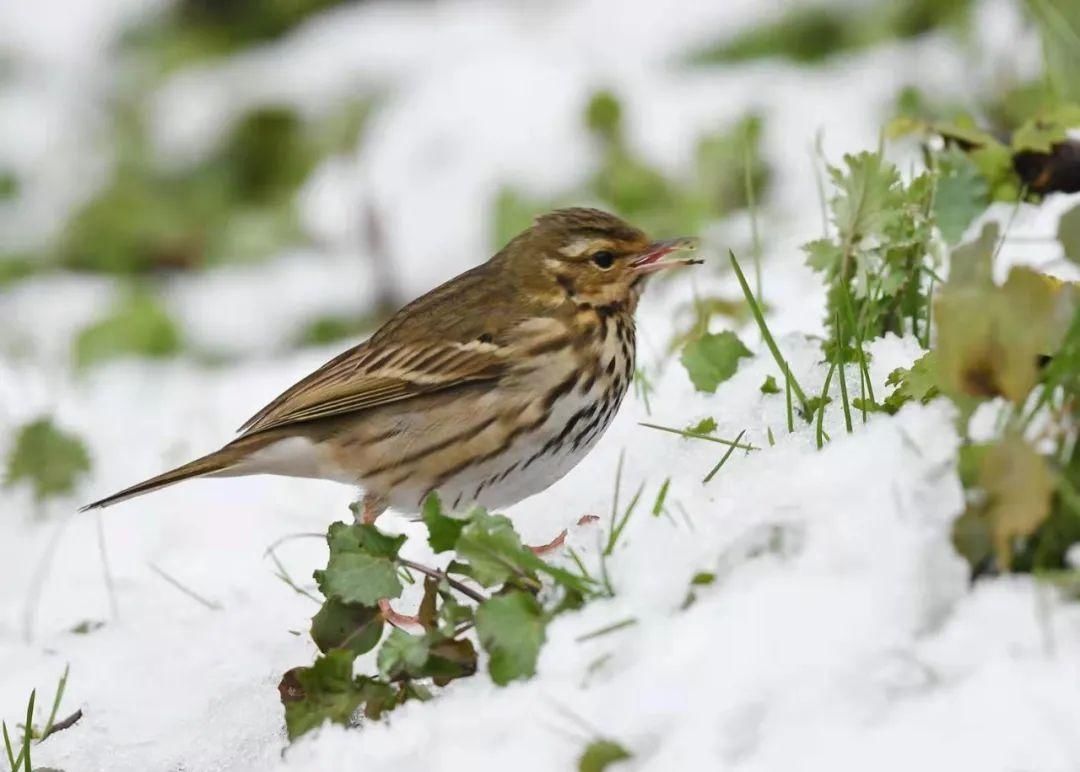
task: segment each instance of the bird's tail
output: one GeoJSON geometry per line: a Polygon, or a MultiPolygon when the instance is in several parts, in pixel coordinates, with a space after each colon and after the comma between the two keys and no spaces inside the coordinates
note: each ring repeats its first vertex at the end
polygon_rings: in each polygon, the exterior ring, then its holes
{"type": "Polygon", "coordinates": [[[266,444],[264,438],[257,436],[243,437],[214,452],[166,472],[131,486],[111,495],[80,508],[80,512],[98,508],[103,508],[174,484],[189,479],[218,474],[227,474],[231,468],[237,466],[251,452],[266,444]]]}

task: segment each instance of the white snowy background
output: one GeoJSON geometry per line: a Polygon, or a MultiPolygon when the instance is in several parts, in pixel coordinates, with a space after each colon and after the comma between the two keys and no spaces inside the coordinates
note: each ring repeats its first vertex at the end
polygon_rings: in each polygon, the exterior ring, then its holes
{"type": "MultiPolygon", "coordinates": [[[[275,478],[191,482],[96,514],[74,515],[76,506],[215,447],[266,400],[343,347],[281,354],[287,334],[316,311],[361,309],[371,300],[366,261],[357,259],[356,211],[373,201],[385,217],[388,244],[407,295],[415,296],[487,256],[494,193],[505,182],[548,196],[581,182],[597,160],[579,117],[590,92],[608,86],[622,97],[631,145],[652,162],[674,173],[688,169],[694,140],[756,107],[766,116],[765,154],[777,177],[761,213],[770,322],[807,391],[820,391],[825,372],[818,362],[823,293],[797,246],[822,232],[812,148],[819,133],[828,159],[875,146],[897,88],[915,82],[931,95],[962,95],[1006,67],[1032,72],[1040,53],[1012,1],[980,2],[969,40],[940,35],[886,45],[809,69],[771,60],[702,70],[677,65],[692,47],[779,13],[779,0],[518,2],[453,1],[426,4],[374,2],[322,13],[280,41],[172,76],[152,99],[152,137],[163,156],[197,158],[249,106],[272,101],[315,112],[349,95],[378,92],[383,100],[358,151],[320,167],[302,189],[301,214],[322,247],[285,253],[267,263],[212,271],[171,284],[166,301],[191,339],[245,358],[212,370],[184,358],[162,363],[119,361],[76,376],[69,365],[72,334],[108,307],[116,291],[108,280],[43,277],[0,289],[0,330],[34,356],[0,353],[0,456],[6,454],[16,427],[45,412],[88,440],[95,467],[77,496],[38,508],[24,489],[0,490],[0,715],[13,727],[34,687],[46,703],[66,663],[71,671],[62,713],[82,707],[83,720],[34,749],[36,764],[64,770],[569,770],[591,738],[610,736],[634,754],[626,770],[951,770],[1063,772],[1080,768],[1080,611],[1028,577],[999,577],[972,585],[948,538],[963,495],[954,471],[956,440],[946,405],[912,406],[845,434],[839,409],[826,417],[832,441],[819,453],[811,426],[786,433],[783,399],[757,389],[775,367],[751,325],[737,331],[758,354],[714,395],[698,395],[664,347],[693,291],[738,296],[725,248],[748,241],[745,217],[715,225],[705,256],[712,264],[651,294],[640,314],[641,357],[656,378],[651,417],[632,396],[596,450],[561,483],[508,511],[527,541],[542,543],[584,515],[610,511],[617,458],[625,451],[624,498],[644,480],[647,503],[670,476],[673,520],[638,511],[609,567],[619,595],[554,622],[534,680],[498,689],[482,674],[359,730],[328,726],[287,749],[276,685],[283,672],[315,656],[306,628],[315,606],[276,578],[266,548],[288,534],[321,533],[356,494],[336,484],[275,478]],[[680,426],[706,416],[762,447],[771,428],[777,446],[732,459],[707,486],[700,481],[720,456],[718,448],[641,428],[641,420],[680,426]],[[681,611],[691,577],[703,570],[719,577],[681,611]],[[157,567],[219,607],[207,608],[166,583],[157,567]],[[579,637],[628,618],[637,623],[584,642],[579,637]],[[107,622],[89,636],[68,632],[84,619],[107,622]],[[114,609],[105,582],[103,548],[115,587],[114,609]]],[[[101,96],[118,73],[108,51],[126,24],[161,5],[155,0],[7,0],[0,4],[0,45],[24,65],[0,92],[0,157],[26,180],[21,197],[0,207],[0,236],[8,246],[41,244],[105,179],[112,160],[100,152],[101,96]]],[[[301,584],[326,560],[323,541],[288,540],[276,553],[301,584]]],[[[873,344],[875,386],[919,354],[915,341],[890,338],[873,344]]],[[[1008,244],[1004,255],[1074,279],[1053,243],[1008,244]]],[[[1013,233],[1052,236],[1061,202],[1017,214],[1013,233]]],[[[572,528],[571,543],[595,554],[600,528],[572,528]]],[[[383,526],[417,535],[416,526],[390,516],[383,526]]],[[[427,557],[419,537],[405,554],[427,557]]]]}

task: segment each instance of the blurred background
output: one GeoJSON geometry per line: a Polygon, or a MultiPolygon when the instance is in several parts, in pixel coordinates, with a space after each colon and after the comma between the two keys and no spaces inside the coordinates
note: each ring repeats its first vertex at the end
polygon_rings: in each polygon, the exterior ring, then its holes
{"type": "MultiPolygon", "coordinates": [[[[742,246],[748,190],[763,208],[785,215],[816,208],[812,152],[817,137],[826,156],[874,143],[879,127],[897,114],[952,116],[963,109],[1004,134],[1040,95],[1039,15],[1010,0],[739,1],[722,3],[348,2],[341,0],[45,0],[5,3],[0,11],[0,351],[6,369],[33,363],[61,378],[86,378],[122,359],[183,360],[207,369],[355,340],[403,302],[489,255],[539,212],[563,204],[592,204],[616,211],[658,235],[711,232],[742,246]]],[[[13,393],[9,370],[3,409],[20,411],[43,396],[13,393]]]]}
{"type": "MultiPolygon", "coordinates": [[[[238,616],[198,629],[212,639],[265,642],[283,631],[282,588],[268,579],[263,547],[285,532],[324,530],[354,494],[341,485],[285,480],[199,482],[86,519],[71,517],[76,506],[218,446],[260,405],[322,362],[361,339],[400,305],[490,255],[539,213],[561,205],[593,205],[619,213],[657,237],[700,234],[708,262],[691,277],[654,287],[642,312],[640,366],[630,416],[605,447],[641,446],[634,421],[652,410],[685,424],[674,394],[690,391],[683,371],[667,367],[680,341],[710,327],[741,326],[749,316],[725,258],[728,249],[757,260],[774,333],[822,330],[822,282],[806,268],[800,245],[822,234],[827,163],[883,142],[883,128],[900,117],[974,123],[1006,138],[1047,97],[1047,66],[1080,50],[1061,18],[1080,30],[1080,5],[1073,0],[580,0],[370,0],[0,0],[0,643],[25,670],[4,688],[13,707],[57,667],[23,639],[91,631],[121,610],[145,626],[104,643],[72,644],[87,679],[108,694],[115,671],[167,679],[151,652],[172,651],[214,668],[218,653],[186,651],[169,625],[189,611],[190,600],[166,594],[146,564],[160,565],[233,604],[238,616]],[[122,638],[145,654],[128,657],[114,646],[122,638]]],[[[526,540],[541,544],[577,515],[607,509],[613,453],[599,452],[566,482],[577,498],[560,512],[534,500],[518,507],[526,540]]],[[[242,670],[231,683],[251,698],[223,711],[266,708],[265,732],[280,731],[273,689],[242,670]]],[[[136,736],[185,738],[177,722],[140,714],[134,699],[118,724],[136,736]]],[[[275,642],[257,677],[304,659],[308,650],[292,639],[275,642]]],[[[1026,258],[1078,276],[1055,243],[1025,242],[1026,258]]],[[[891,143],[887,153],[907,170],[918,160],[918,145],[891,143]]],[[[307,577],[322,553],[308,550],[296,575],[307,577]]],[[[176,693],[185,692],[195,664],[174,674],[176,693]]]]}

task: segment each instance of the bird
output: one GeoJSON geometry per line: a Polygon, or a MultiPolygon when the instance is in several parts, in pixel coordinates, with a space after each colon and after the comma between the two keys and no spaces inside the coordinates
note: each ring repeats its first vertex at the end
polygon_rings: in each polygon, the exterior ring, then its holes
{"type": "Polygon", "coordinates": [[[505,508],[550,487],[583,459],[612,421],[634,376],[636,347],[634,314],[648,279],[659,271],[702,262],[694,259],[666,259],[670,254],[696,248],[696,238],[654,240],[617,216],[594,208],[572,207],[545,213],[485,262],[461,274],[403,307],[363,342],[337,356],[280,394],[242,425],[237,438],[213,452],[82,507],[82,511],[105,507],[193,478],[268,474],[333,480],[362,488],[360,521],[371,524],[388,507],[405,514],[417,512],[432,492],[453,510],[466,507],[505,508]]]}

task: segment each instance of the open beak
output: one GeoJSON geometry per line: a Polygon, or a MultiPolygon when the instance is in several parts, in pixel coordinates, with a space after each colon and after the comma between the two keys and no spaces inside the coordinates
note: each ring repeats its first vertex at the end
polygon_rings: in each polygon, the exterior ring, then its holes
{"type": "Polygon", "coordinates": [[[669,268],[683,266],[699,264],[704,261],[696,259],[663,260],[666,256],[678,251],[691,251],[697,248],[698,239],[691,237],[681,237],[654,242],[647,247],[645,251],[632,262],[631,266],[634,272],[639,275],[645,275],[669,268]]]}

